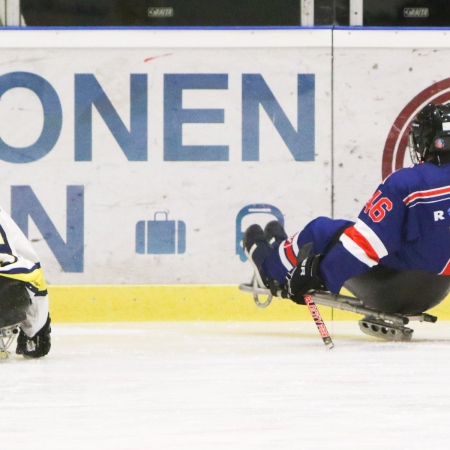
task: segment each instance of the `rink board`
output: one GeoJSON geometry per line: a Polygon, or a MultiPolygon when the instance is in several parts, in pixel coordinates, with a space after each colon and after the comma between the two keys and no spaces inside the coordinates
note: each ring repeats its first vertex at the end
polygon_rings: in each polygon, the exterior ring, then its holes
{"type": "MultiPolygon", "coordinates": [[[[430,100],[450,101],[450,49],[446,30],[281,29],[273,30],[144,30],[1,30],[0,79],[0,166],[2,173],[0,204],[9,212],[32,243],[41,260],[49,289],[53,320],[59,322],[242,320],[311,320],[306,309],[278,299],[266,310],[257,309],[251,297],[238,291],[237,285],[251,278],[251,268],[242,252],[242,233],[248,225],[281,217],[290,235],[319,215],[354,220],[385,175],[409,163],[403,139],[412,115],[430,100]]],[[[322,307],[325,320],[353,320],[361,316],[322,307]]],[[[450,319],[446,300],[434,313],[442,320],[450,319]]]]}
{"type": "MultiPolygon", "coordinates": [[[[252,296],[241,292],[237,286],[222,285],[206,286],[184,285],[174,286],[170,285],[148,286],[141,285],[129,286],[53,286],[49,288],[51,314],[54,322],[107,322],[172,321],[287,321],[312,320],[306,307],[299,306],[290,301],[275,298],[266,309],[259,308],[254,304],[252,296]]],[[[358,320],[363,316],[356,314],[321,306],[320,310],[325,321],[358,320]]],[[[438,306],[428,312],[438,316],[439,320],[450,320],[450,304],[448,297],[438,306]]]]}
{"type": "Polygon", "coordinates": [[[0,30],[0,125],[0,205],[10,214],[31,241],[40,258],[48,285],[237,285],[252,274],[241,245],[243,231],[254,221],[263,225],[274,218],[282,219],[290,236],[319,215],[354,220],[385,175],[409,162],[403,139],[412,115],[429,100],[450,101],[450,48],[445,30],[290,29],[266,30],[0,30]],[[212,248],[221,262],[207,260],[212,248]]]}
{"type": "Polygon", "coordinates": [[[252,275],[241,245],[243,231],[253,222],[281,219],[290,231],[304,226],[317,215],[331,215],[332,168],[331,137],[331,30],[282,30],[271,32],[252,30],[175,30],[125,30],[113,32],[64,30],[17,31],[11,34],[0,33],[0,124],[9,124],[0,128],[0,203],[30,239],[42,263],[47,282],[53,285],[92,285],[239,284],[244,271],[252,275]],[[208,263],[204,256],[213,248],[221,257],[221,263],[208,263]],[[298,209],[293,191],[302,193],[302,209],[298,209]]]}

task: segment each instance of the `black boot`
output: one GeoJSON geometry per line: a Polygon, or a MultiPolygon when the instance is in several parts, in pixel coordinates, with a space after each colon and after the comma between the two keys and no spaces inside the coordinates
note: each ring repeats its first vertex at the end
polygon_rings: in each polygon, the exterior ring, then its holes
{"type": "Polygon", "coordinates": [[[243,244],[245,251],[245,253],[255,269],[255,275],[260,288],[269,287],[269,279],[265,274],[261,272],[261,268],[264,261],[270,252],[271,248],[265,237],[264,232],[260,226],[255,224],[247,228],[244,234],[243,240],[243,244]]]}
{"type": "Polygon", "coordinates": [[[271,245],[278,242],[286,240],[288,237],[283,227],[279,221],[274,220],[270,222],[265,226],[264,233],[266,239],[271,245]]]}

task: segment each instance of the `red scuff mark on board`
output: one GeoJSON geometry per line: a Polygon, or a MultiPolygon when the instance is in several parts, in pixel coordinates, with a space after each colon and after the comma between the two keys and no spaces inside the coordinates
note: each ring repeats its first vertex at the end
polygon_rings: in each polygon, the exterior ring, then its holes
{"type": "Polygon", "coordinates": [[[168,53],[166,54],[153,56],[145,59],[144,61],[145,63],[153,60],[157,58],[165,57],[168,56],[172,55],[172,53],[168,53]]]}

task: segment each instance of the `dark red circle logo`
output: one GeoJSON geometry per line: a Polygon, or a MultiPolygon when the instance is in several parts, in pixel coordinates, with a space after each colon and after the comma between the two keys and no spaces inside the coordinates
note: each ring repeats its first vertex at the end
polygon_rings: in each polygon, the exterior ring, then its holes
{"type": "Polygon", "coordinates": [[[389,132],[384,148],[382,162],[382,178],[384,179],[391,173],[403,167],[408,141],[408,135],[410,131],[411,123],[415,116],[423,107],[429,103],[445,103],[450,101],[450,77],[432,85],[422,91],[407,104],[399,114],[389,132]]]}

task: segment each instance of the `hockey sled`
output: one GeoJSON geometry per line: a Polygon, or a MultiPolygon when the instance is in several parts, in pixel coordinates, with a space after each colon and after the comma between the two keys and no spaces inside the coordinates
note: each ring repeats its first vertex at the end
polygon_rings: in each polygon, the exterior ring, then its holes
{"type": "Polygon", "coordinates": [[[30,304],[30,298],[23,282],[0,276],[0,360],[8,358],[10,354],[8,350],[20,330],[19,326],[26,318],[26,312],[30,304]]]}
{"type": "MultiPolygon", "coordinates": [[[[438,318],[424,312],[442,302],[450,291],[450,276],[442,276],[419,270],[400,271],[386,268],[381,266],[376,266],[364,274],[353,278],[347,281],[344,286],[353,296],[341,295],[334,295],[327,291],[313,291],[309,293],[316,304],[356,313],[365,316],[358,322],[361,330],[366,334],[390,341],[410,341],[413,335],[413,329],[406,327],[411,321],[415,321],[435,323],[438,318]]],[[[240,284],[239,289],[244,292],[252,294],[256,306],[264,308],[269,306],[273,298],[269,289],[259,288],[254,276],[252,282],[247,284],[240,284]]]]}

